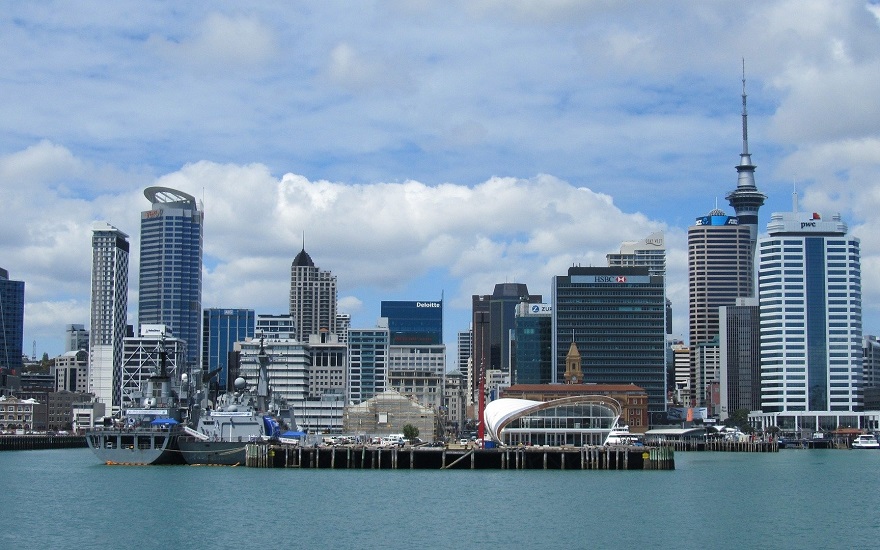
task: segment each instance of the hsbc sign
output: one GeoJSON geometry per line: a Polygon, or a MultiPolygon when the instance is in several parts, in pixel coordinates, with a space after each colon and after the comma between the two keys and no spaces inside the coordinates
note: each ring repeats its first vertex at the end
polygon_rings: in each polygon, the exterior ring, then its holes
{"type": "Polygon", "coordinates": [[[627,277],[621,275],[619,276],[594,276],[594,283],[627,283],[627,277]]]}

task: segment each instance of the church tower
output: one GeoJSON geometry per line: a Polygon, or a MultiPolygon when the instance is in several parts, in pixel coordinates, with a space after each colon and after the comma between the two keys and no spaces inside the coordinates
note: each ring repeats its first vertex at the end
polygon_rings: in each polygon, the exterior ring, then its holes
{"type": "Polygon", "coordinates": [[[581,384],[584,382],[581,364],[581,355],[577,347],[576,343],[572,340],[568,354],[566,356],[566,367],[564,375],[564,380],[565,384],[581,384]]]}

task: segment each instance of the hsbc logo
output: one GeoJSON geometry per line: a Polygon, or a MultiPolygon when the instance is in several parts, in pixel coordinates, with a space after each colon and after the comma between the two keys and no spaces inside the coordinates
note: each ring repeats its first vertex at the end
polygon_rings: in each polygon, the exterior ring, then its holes
{"type": "Polygon", "coordinates": [[[626,276],[594,276],[594,283],[626,283],[627,281],[626,276]]]}

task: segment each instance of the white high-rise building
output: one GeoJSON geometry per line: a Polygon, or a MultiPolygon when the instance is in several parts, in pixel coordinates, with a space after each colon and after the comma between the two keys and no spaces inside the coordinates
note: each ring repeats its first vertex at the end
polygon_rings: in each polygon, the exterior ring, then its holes
{"type": "Polygon", "coordinates": [[[357,404],[372,398],[388,389],[387,383],[390,334],[387,322],[371,329],[349,329],[347,395],[350,403],[357,404]]]}
{"type": "Polygon", "coordinates": [[[775,425],[786,431],[830,430],[842,426],[854,427],[862,407],[862,300],[859,239],[847,235],[847,227],[838,214],[826,220],[817,213],[798,212],[796,195],[793,212],[772,214],[767,237],[760,240],[758,282],[761,322],[761,388],[762,424],[775,425]]]}
{"type": "Polygon", "coordinates": [[[107,407],[108,412],[117,411],[121,404],[123,341],[126,333],[127,313],[129,250],[128,235],[106,222],[96,222],[92,228],[92,260],[89,344],[89,391],[107,407]]]}
{"type": "Polygon", "coordinates": [[[650,276],[666,276],[666,252],[663,231],[654,233],[639,241],[628,241],[621,244],[619,253],[606,254],[608,267],[648,267],[650,276]]]}

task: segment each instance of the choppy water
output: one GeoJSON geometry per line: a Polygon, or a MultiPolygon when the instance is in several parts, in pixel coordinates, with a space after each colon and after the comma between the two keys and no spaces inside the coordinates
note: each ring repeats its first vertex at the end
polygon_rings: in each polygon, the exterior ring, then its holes
{"type": "Polygon", "coordinates": [[[788,450],[768,454],[676,453],[676,471],[442,471],[268,470],[220,467],[127,467],[99,465],[89,449],[0,452],[3,512],[0,548],[132,548],[139,549],[203,548],[218,549],[273,548],[634,548],[870,548],[880,543],[880,451],[788,450]]]}

